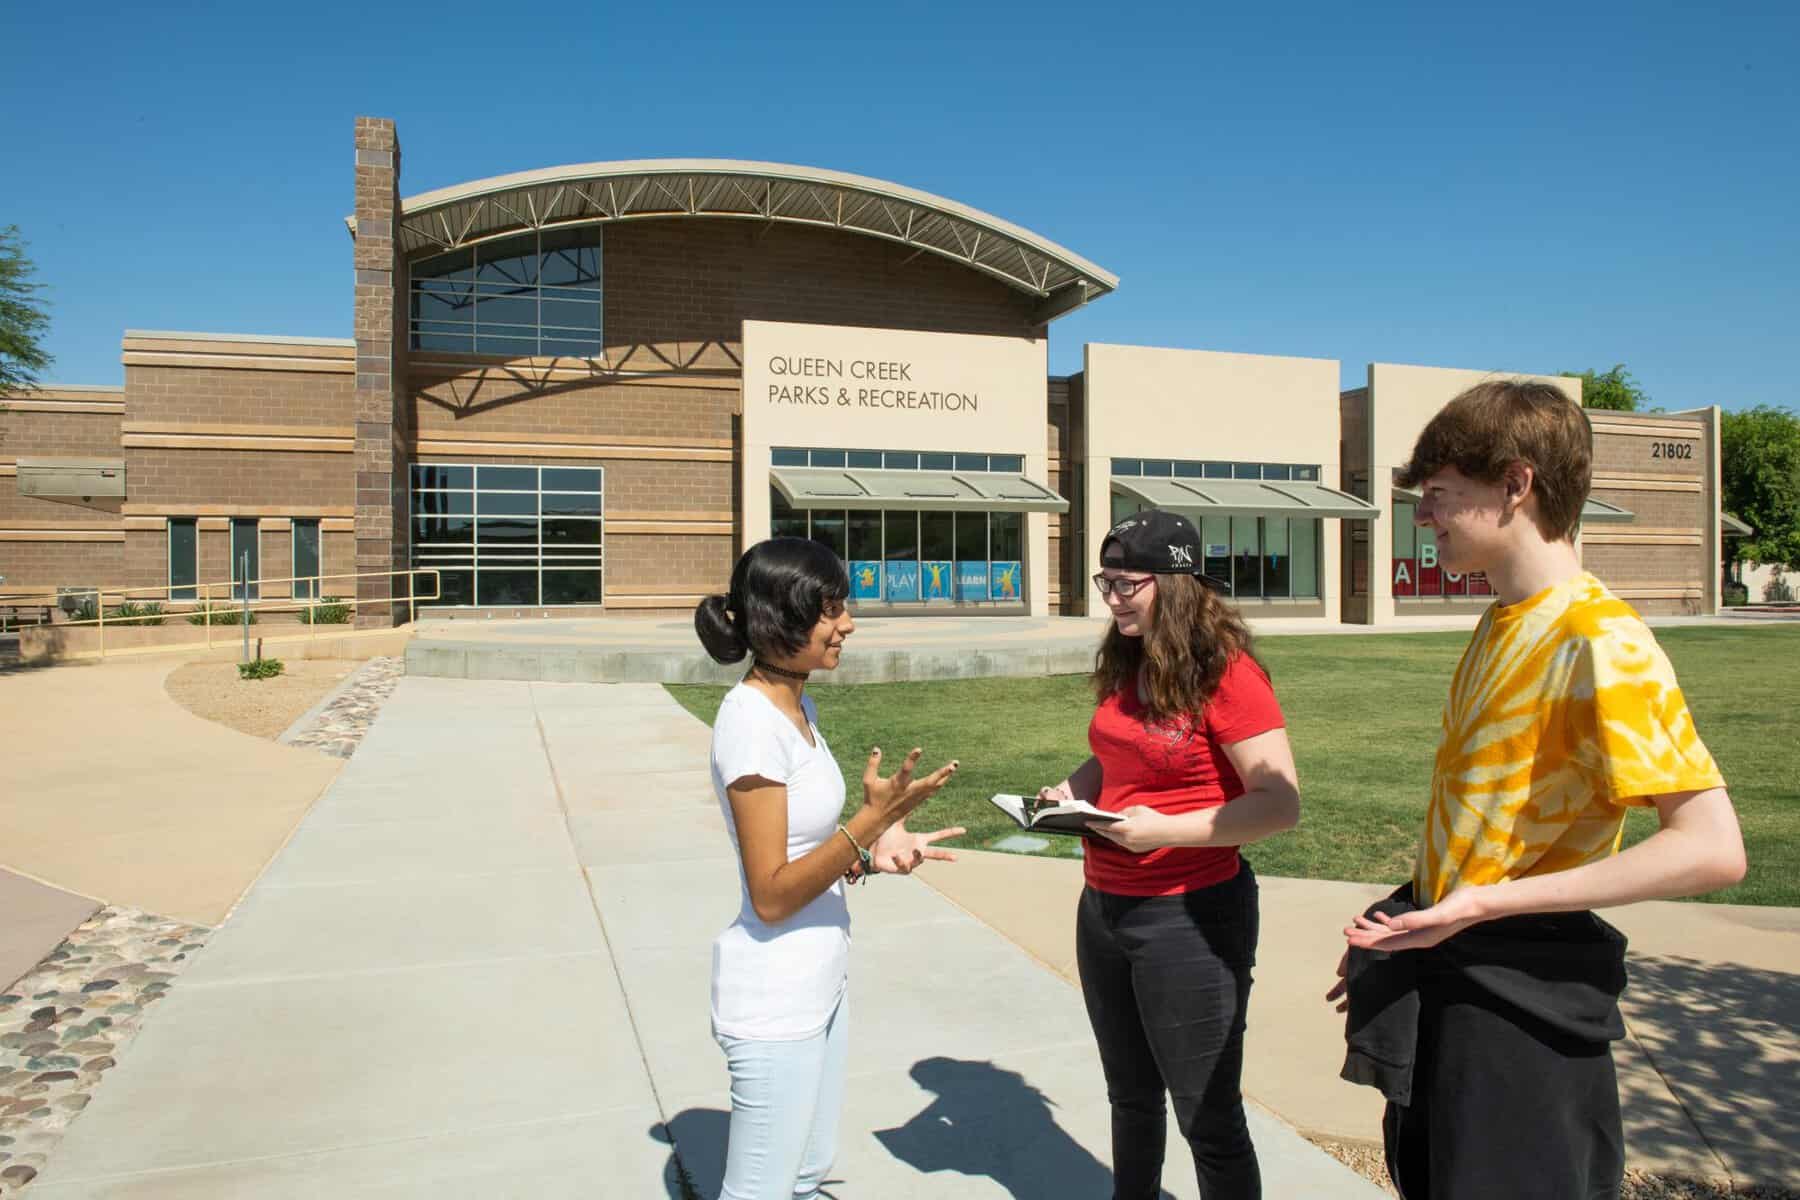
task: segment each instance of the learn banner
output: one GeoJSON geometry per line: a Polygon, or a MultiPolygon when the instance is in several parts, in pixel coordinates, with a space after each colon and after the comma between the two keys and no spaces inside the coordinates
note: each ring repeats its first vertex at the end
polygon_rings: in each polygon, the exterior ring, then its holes
{"type": "Polygon", "coordinates": [[[988,560],[959,560],[956,565],[956,579],[957,599],[966,602],[984,601],[988,598],[989,586],[988,560]]]}

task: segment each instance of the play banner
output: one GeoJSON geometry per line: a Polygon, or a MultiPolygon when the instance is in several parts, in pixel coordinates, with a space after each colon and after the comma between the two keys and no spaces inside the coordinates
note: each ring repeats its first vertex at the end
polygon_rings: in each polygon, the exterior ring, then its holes
{"type": "Polygon", "coordinates": [[[886,563],[887,600],[892,603],[917,602],[920,598],[920,580],[919,563],[915,561],[897,561],[891,560],[886,563]]]}

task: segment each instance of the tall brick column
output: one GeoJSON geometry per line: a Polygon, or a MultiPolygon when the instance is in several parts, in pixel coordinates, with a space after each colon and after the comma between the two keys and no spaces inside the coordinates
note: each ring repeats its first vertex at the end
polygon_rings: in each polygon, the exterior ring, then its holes
{"type": "MultiPolygon", "coordinates": [[[[397,253],[396,228],[400,158],[395,126],[389,119],[358,117],[355,123],[354,339],[356,348],[355,433],[356,504],[355,508],[356,572],[387,572],[404,568],[406,548],[405,513],[407,494],[405,442],[396,432],[404,406],[397,401],[404,381],[403,324],[396,315],[404,266],[397,253]]],[[[358,579],[357,627],[384,627],[406,619],[405,606],[386,603],[395,594],[394,581],[384,575],[358,579]]],[[[397,594],[406,595],[403,582],[397,594]]]]}

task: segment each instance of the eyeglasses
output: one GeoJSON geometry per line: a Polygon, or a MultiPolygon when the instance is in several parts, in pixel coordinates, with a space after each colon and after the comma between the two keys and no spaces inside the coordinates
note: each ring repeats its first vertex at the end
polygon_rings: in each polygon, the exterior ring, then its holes
{"type": "Polygon", "coordinates": [[[1154,582],[1154,575],[1136,579],[1124,577],[1109,578],[1100,573],[1092,577],[1095,585],[1103,598],[1116,594],[1122,599],[1129,599],[1140,590],[1154,582]]]}

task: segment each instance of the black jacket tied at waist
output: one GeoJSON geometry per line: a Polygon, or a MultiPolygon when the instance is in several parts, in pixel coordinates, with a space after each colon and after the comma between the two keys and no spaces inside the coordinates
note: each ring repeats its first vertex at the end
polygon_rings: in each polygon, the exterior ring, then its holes
{"type": "MultiPolygon", "coordinates": [[[[1393,1104],[1409,1105],[1422,1001],[1473,1003],[1502,1014],[1550,1043],[1593,1047],[1623,1038],[1624,1028],[1617,1001],[1625,985],[1625,935],[1590,912],[1531,914],[1497,919],[1469,927],[1433,948],[1392,952],[1350,948],[1347,966],[1347,1052],[1341,1078],[1378,1088],[1393,1104]]],[[[1366,911],[1394,916],[1417,910],[1409,883],[1366,911]]]]}

